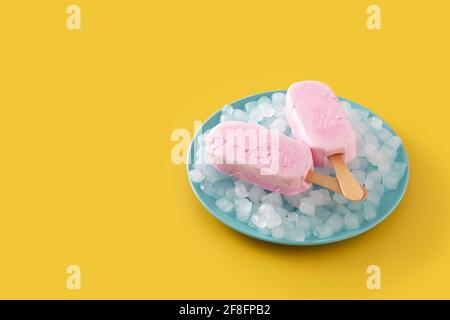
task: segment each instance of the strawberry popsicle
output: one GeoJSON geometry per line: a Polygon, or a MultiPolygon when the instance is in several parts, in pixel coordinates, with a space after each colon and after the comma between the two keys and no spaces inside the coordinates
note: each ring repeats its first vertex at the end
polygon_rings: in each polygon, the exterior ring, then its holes
{"type": "Polygon", "coordinates": [[[361,200],[364,196],[364,190],[358,183],[346,166],[346,162],[350,161],[356,157],[356,135],[350,123],[345,116],[344,110],[340,107],[339,100],[331,89],[325,84],[318,81],[304,81],[292,84],[289,88],[287,94],[285,111],[287,120],[291,127],[296,138],[304,142],[310,146],[313,157],[314,165],[319,166],[325,166],[331,163],[335,169],[343,194],[351,200],[361,200]]]}
{"type": "Polygon", "coordinates": [[[276,130],[270,130],[262,126],[243,122],[230,121],[221,123],[212,129],[207,138],[207,149],[209,159],[213,166],[221,172],[260,186],[265,189],[287,195],[291,195],[302,192],[311,187],[311,183],[315,183],[342,194],[339,184],[336,179],[313,171],[313,163],[310,148],[305,144],[281,134],[276,130]]]}

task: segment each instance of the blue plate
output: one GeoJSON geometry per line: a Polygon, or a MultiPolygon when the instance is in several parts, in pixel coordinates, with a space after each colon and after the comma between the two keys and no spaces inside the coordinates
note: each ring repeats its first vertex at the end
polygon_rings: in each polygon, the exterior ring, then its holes
{"type": "MultiPolygon", "coordinates": [[[[264,241],[280,244],[302,246],[319,245],[331,243],[347,239],[358,235],[374,227],[388,217],[397,206],[403,197],[406,190],[409,178],[409,167],[407,155],[403,145],[400,146],[396,160],[407,164],[407,168],[404,176],[400,182],[397,190],[385,192],[382,201],[377,209],[377,218],[372,221],[364,223],[360,228],[353,230],[344,230],[333,235],[333,236],[323,239],[312,236],[302,242],[298,242],[285,239],[275,239],[270,236],[262,234],[245,223],[241,222],[234,218],[233,214],[228,214],[221,211],[215,204],[215,199],[201,192],[199,183],[195,183],[189,178],[192,189],[205,208],[214,216],[226,225],[239,232],[251,237],[264,241]]],[[[265,95],[270,98],[273,93],[278,92],[286,93],[285,89],[277,91],[272,91],[255,95],[239,100],[231,104],[235,108],[244,109],[244,105],[248,102],[257,100],[265,95]]],[[[216,126],[220,121],[221,110],[219,110],[206,121],[199,132],[203,132],[216,126]]],[[[189,148],[188,161],[187,168],[188,172],[192,169],[192,165],[194,160],[194,142],[198,135],[197,132],[189,148]]],[[[344,98],[338,98],[342,101],[347,101],[351,103],[353,108],[363,109],[368,111],[372,115],[376,115],[364,107],[344,98]]],[[[386,128],[394,134],[396,133],[383,121],[386,128]]]]}

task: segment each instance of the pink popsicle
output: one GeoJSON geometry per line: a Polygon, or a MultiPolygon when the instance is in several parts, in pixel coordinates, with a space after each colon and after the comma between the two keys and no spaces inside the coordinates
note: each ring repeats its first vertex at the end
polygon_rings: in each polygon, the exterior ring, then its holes
{"type": "Polygon", "coordinates": [[[295,140],[259,125],[240,122],[231,121],[222,123],[212,129],[207,138],[207,145],[209,158],[214,167],[224,173],[254,184],[261,186],[262,188],[288,195],[295,194],[306,190],[311,187],[311,183],[306,181],[307,174],[314,169],[311,154],[309,147],[303,143],[295,140]]]}
{"type": "Polygon", "coordinates": [[[329,165],[329,160],[336,171],[336,176],[339,182],[342,192],[348,199],[356,201],[362,200],[366,195],[365,189],[358,183],[346,165],[347,162],[355,158],[356,154],[356,135],[350,123],[345,116],[344,110],[340,107],[339,100],[333,92],[326,84],[316,81],[305,81],[292,84],[288,90],[286,100],[286,116],[296,138],[301,140],[310,146],[313,157],[314,165],[319,166],[324,166],[329,165]]]}
{"type": "Polygon", "coordinates": [[[347,119],[337,97],[327,85],[318,81],[303,81],[292,84],[288,90],[286,100],[286,107],[285,111],[287,120],[291,127],[296,138],[305,142],[311,149],[315,166],[329,166],[328,156],[335,154],[343,154],[346,163],[355,158],[356,154],[356,135],[350,123],[347,119]]]}

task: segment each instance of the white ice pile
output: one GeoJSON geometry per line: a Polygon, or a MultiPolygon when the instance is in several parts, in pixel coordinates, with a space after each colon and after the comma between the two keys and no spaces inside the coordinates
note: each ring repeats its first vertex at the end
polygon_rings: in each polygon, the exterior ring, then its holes
{"type": "MultiPolygon", "coordinates": [[[[364,202],[352,202],[339,195],[317,186],[298,195],[284,196],[275,192],[269,192],[255,185],[224,175],[205,162],[205,138],[208,132],[198,136],[197,144],[202,147],[197,151],[193,168],[189,173],[191,180],[195,183],[199,183],[202,192],[215,199],[216,206],[225,213],[232,215],[238,220],[265,235],[275,238],[301,242],[310,237],[327,238],[345,230],[355,230],[377,218],[377,210],[385,193],[397,189],[406,171],[406,164],[396,160],[401,139],[385,128],[381,119],[372,116],[365,110],[354,108],[348,101],[342,101],[341,105],[357,134],[357,157],[348,164],[351,170],[358,181],[365,184],[369,192],[368,197],[364,202]]],[[[220,121],[242,121],[259,124],[269,128],[276,128],[285,134],[291,136],[291,130],[284,116],[285,93],[275,93],[270,97],[264,96],[258,100],[246,103],[244,109],[235,109],[230,104],[223,107],[220,121]]],[[[315,170],[334,175],[333,169],[315,168],[315,170]]]]}

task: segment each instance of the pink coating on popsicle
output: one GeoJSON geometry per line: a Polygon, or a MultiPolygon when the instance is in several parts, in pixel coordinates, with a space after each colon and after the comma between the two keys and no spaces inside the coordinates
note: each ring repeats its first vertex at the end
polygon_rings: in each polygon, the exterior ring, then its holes
{"type": "Polygon", "coordinates": [[[302,192],[311,187],[311,183],[304,181],[309,171],[313,170],[312,156],[309,147],[303,143],[290,138],[274,130],[270,130],[262,126],[243,122],[231,121],[222,123],[213,128],[208,135],[207,140],[208,155],[211,163],[214,167],[223,173],[238,178],[274,192],[290,195],[302,192]]]}
{"type": "Polygon", "coordinates": [[[327,156],[340,153],[344,154],[345,161],[348,162],[355,158],[356,154],[356,136],[354,131],[343,110],[340,105],[339,100],[330,87],[323,83],[318,81],[303,81],[292,84],[287,91],[285,112],[287,120],[291,127],[296,138],[306,143],[311,149],[314,165],[322,167],[330,165],[327,156]]]}

